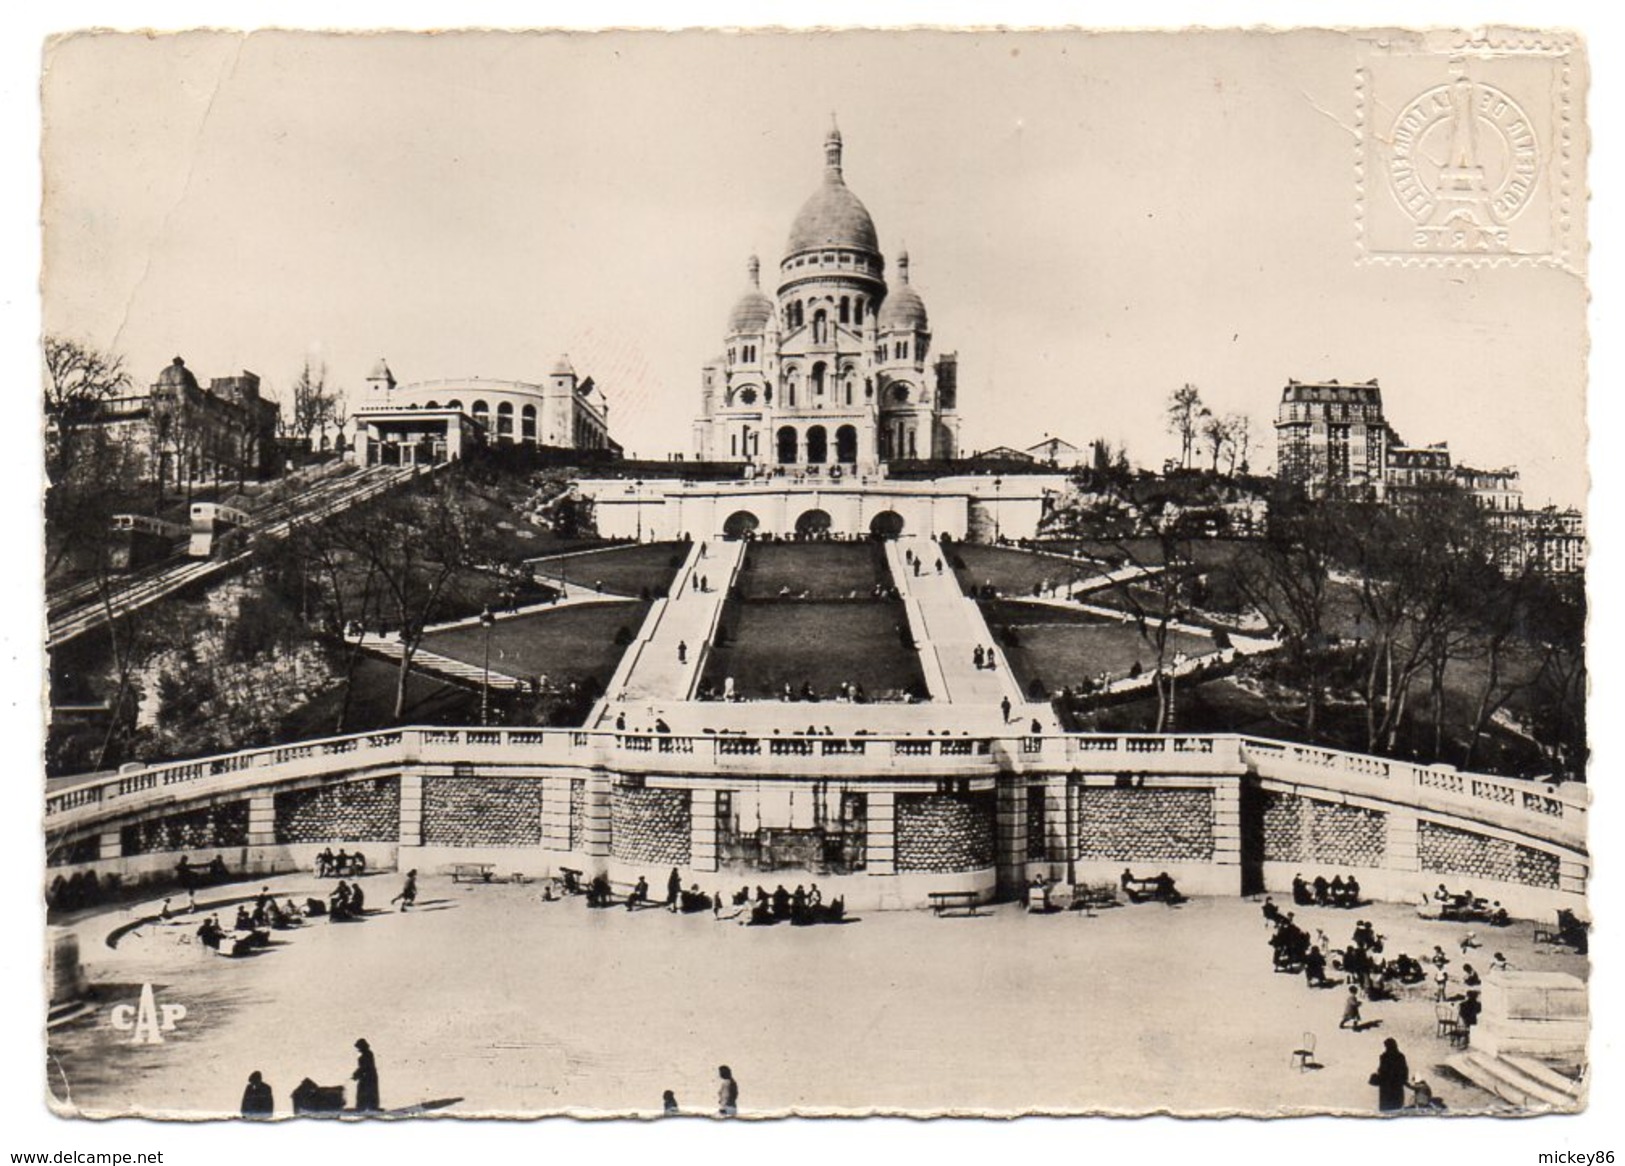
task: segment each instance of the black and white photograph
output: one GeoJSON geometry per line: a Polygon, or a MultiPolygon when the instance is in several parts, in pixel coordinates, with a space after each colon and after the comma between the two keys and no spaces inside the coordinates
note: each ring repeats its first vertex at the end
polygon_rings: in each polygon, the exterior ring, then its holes
{"type": "Polygon", "coordinates": [[[15,593],[37,609],[38,751],[18,751],[12,804],[40,847],[11,873],[44,964],[25,978],[44,1046],[12,1092],[66,1138],[107,1118],[245,1128],[551,1117],[728,1123],[827,1117],[1329,1117],[1315,1132],[1456,1117],[1451,1137],[1493,1140],[1496,1117],[1558,1122],[1592,1108],[1592,934],[1613,922],[1592,894],[1593,708],[1588,658],[1591,78],[1607,58],[1577,30],[1476,26],[1091,30],[1043,28],[332,31],[59,27],[38,42],[39,444],[31,561],[15,593]]]}

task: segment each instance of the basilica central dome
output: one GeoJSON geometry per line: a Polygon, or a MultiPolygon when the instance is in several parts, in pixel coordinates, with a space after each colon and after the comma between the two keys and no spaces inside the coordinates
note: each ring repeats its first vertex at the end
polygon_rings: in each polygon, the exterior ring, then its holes
{"type": "Polygon", "coordinates": [[[878,236],[871,216],[861,201],[845,184],[841,164],[842,141],[839,130],[833,127],[825,141],[826,164],[822,184],[800,209],[791,228],[786,250],[787,255],[829,247],[843,247],[879,253],[878,236]]]}

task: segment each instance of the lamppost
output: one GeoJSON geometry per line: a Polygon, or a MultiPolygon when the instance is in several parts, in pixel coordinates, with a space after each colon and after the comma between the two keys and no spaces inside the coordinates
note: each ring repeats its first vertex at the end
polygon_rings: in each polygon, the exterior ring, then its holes
{"type": "Polygon", "coordinates": [[[1074,770],[1068,774],[1065,790],[1065,809],[1066,813],[1065,836],[1067,872],[1067,882],[1071,887],[1076,887],[1076,859],[1078,844],[1076,833],[1075,803],[1079,795],[1079,786],[1083,778],[1079,771],[1074,770]]]}
{"type": "Polygon", "coordinates": [[[999,544],[1001,537],[1001,531],[1000,514],[1002,494],[1002,477],[996,477],[995,484],[996,497],[994,514],[995,530],[995,545],[999,544]]]}
{"type": "Polygon", "coordinates": [[[641,513],[643,502],[642,492],[643,482],[639,477],[635,482],[636,495],[635,500],[636,528],[637,532],[637,542],[641,544],[641,513]]]}
{"type": "Polygon", "coordinates": [[[484,631],[484,666],[482,683],[480,721],[482,726],[487,726],[489,713],[491,633],[496,620],[488,605],[480,615],[480,623],[484,631]]]}

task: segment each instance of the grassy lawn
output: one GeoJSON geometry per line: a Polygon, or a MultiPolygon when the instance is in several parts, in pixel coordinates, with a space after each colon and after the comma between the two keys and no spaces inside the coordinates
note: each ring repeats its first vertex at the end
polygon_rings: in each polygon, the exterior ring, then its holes
{"type": "Polygon", "coordinates": [[[712,649],[703,681],[720,692],[727,677],[734,677],[736,694],[746,700],[778,699],[787,683],[797,693],[808,682],[821,697],[831,697],[841,682],[861,685],[870,700],[899,700],[910,687],[923,693],[923,679],[915,653],[901,645],[896,628],[907,623],[902,604],[894,602],[730,601],[722,618],[728,643],[712,649]]]}
{"type": "MultiPolygon", "coordinates": [[[[508,618],[499,618],[491,633],[491,665],[494,670],[524,678],[545,675],[553,686],[592,679],[601,687],[608,681],[625,648],[614,641],[623,628],[629,637],[636,635],[650,606],[642,602],[607,602],[568,607],[508,618]]],[[[426,635],[423,646],[430,651],[479,666],[484,662],[485,632],[477,624],[426,635]]]]}
{"type": "Polygon", "coordinates": [[[642,544],[618,545],[557,558],[542,560],[533,564],[538,578],[561,577],[576,586],[602,586],[603,593],[640,598],[646,588],[652,595],[662,592],[668,587],[688,552],[688,546],[677,541],[642,544]]]}
{"type": "MultiPolygon", "coordinates": [[[[1101,574],[1105,569],[1086,560],[1070,562],[1045,554],[1037,554],[1024,550],[969,544],[958,544],[950,549],[953,556],[965,566],[955,569],[961,585],[968,595],[975,588],[991,584],[1005,595],[1031,595],[1036,584],[1063,586],[1101,574]]],[[[933,570],[934,564],[927,555],[926,570],[933,570]]]]}
{"type": "Polygon", "coordinates": [[[746,600],[778,597],[782,587],[794,594],[807,593],[806,598],[815,600],[848,598],[855,592],[858,597],[870,597],[876,584],[891,585],[883,552],[877,543],[753,543],[747,548],[745,562],[739,581],[741,594],[746,600]]]}
{"type": "MultiPolygon", "coordinates": [[[[1137,661],[1146,673],[1154,668],[1157,655],[1153,644],[1141,636],[1136,626],[1055,608],[999,603],[988,606],[991,624],[1012,628],[1018,643],[1005,645],[1006,654],[1024,690],[1035,678],[1052,691],[1098,677],[1103,672],[1114,678],[1128,675],[1137,661]]],[[[1171,631],[1168,636],[1167,662],[1179,653],[1194,657],[1217,651],[1210,638],[1171,631]]]]}
{"type": "MultiPolygon", "coordinates": [[[[343,731],[347,733],[382,729],[398,723],[463,725],[478,723],[479,693],[414,672],[408,679],[404,715],[397,723],[393,716],[397,671],[395,663],[368,657],[357,663],[343,731]]],[[[333,735],[344,692],[341,685],[318,696],[283,722],[281,740],[295,740],[333,735]]]]}

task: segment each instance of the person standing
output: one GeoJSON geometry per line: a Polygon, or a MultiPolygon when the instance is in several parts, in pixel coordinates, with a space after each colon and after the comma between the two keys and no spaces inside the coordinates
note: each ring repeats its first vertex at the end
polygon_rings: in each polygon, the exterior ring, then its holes
{"type": "Polygon", "coordinates": [[[356,1082],[355,1112],[374,1113],[381,1109],[378,1074],[374,1056],[369,1044],[365,1039],[358,1039],[354,1046],[358,1051],[358,1064],[351,1078],[356,1082]]]}
{"type": "Polygon", "coordinates": [[[1011,702],[1008,695],[1001,698],[1000,706],[1004,723],[1008,724],[1010,720],[1011,707],[1011,702]]]}
{"type": "Polygon", "coordinates": [[[678,903],[682,888],[681,880],[678,870],[673,867],[668,878],[666,904],[669,910],[675,913],[678,909],[678,903]]]}
{"type": "Polygon", "coordinates": [[[720,1082],[718,1095],[719,1115],[725,1117],[737,1116],[739,1088],[728,1065],[722,1065],[718,1070],[720,1082]]]}
{"type": "Polygon", "coordinates": [[[1393,1037],[1384,1040],[1384,1052],[1380,1055],[1378,1070],[1370,1077],[1370,1084],[1378,1088],[1379,1093],[1378,1106],[1382,1112],[1404,1109],[1406,1086],[1409,1080],[1407,1060],[1400,1051],[1397,1042],[1393,1037]]]}
{"type": "Polygon", "coordinates": [[[680,1109],[673,1090],[667,1090],[663,1092],[663,1114],[666,1116],[676,1116],[680,1114],[680,1109]]]}
{"type": "Polygon", "coordinates": [[[256,1069],[250,1075],[241,1100],[241,1116],[246,1119],[255,1120],[268,1120],[274,1113],[274,1101],[271,1087],[263,1081],[262,1073],[256,1069]]]}

